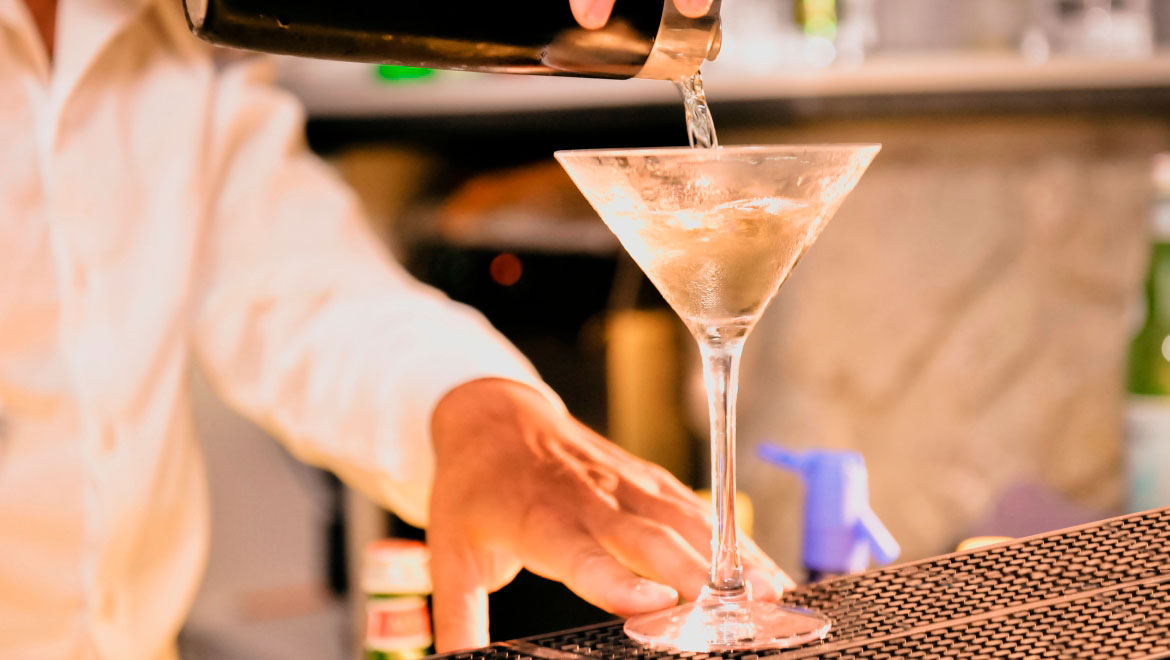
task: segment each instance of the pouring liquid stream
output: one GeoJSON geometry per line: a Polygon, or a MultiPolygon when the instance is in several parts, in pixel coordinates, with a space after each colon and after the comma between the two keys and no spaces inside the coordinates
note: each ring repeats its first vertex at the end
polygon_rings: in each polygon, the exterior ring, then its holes
{"type": "Polygon", "coordinates": [[[713,123],[713,119],[706,99],[700,73],[697,71],[692,75],[675,82],[683,98],[690,146],[697,148],[710,148],[719,146],[713,123]]]}

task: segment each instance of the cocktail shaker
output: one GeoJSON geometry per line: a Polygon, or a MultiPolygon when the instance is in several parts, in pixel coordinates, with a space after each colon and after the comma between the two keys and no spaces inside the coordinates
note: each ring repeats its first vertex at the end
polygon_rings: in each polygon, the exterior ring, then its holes
{"type": "Polygon", "coordinates": [[[499,3],[470,0],[423,2],[388,0],[183,0],[190,29],[204,40],[224,46],[305,57],[484,72],[614,78],[645,78],[675,80],[694,74],[705,59],[715,59],[721,40],[718,0],[704,17],[688,18],[677,11],[672,0],[617,0],[608,23],[602,28],[588,31],[576,24],[567,0],[509,0],[499,3]]]}

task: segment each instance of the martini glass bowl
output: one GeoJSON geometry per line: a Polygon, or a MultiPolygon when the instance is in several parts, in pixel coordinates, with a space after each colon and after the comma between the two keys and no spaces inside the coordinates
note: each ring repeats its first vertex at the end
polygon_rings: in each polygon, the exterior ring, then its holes
{"type": "Polygon", "coordinates": [[[625,633],[645,645],[677,652],[712,652],[785,648],[824,638],[832,623],[820,613],[752,599],[743,575],[735,522],[735,408],[740,357],[746,338],[801,256],[818,236],[880,149],[875,143],[810,145],[560,151],[554,155],[629,254],[651,280],[698,341],[709,402],[713,507],[712,561],[708,583],[697,601],[628,619],[625,633]]]}

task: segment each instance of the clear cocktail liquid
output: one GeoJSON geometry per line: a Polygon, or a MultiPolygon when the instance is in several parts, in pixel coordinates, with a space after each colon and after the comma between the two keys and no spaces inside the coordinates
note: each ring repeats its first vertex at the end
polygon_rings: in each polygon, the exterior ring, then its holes
{"type": "Polygon", "coordinates": [[[701,148],[718,147],[718,142],[710,110],[705,95],[700,72],[696,71],[692,76],[678,80],[676,84],[683,98],[690,146],[701,148]]]}

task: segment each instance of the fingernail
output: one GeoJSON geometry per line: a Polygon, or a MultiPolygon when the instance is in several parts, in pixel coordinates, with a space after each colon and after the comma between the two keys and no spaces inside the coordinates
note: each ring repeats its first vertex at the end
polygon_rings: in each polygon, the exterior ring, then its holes
{"type": "Polygon", "coordinates": [[[644,579],[639,579],[634,585],[632,591],[633,600],[639,608],[645,611],[649,611],[666,608],[674,605],[678,602],[679,596],[677,591],[669,586],[644,579]]]}
{"type": "Polygon", "coordinates": [[[754,568],[750,568],[745,571],[745,579],[751,586],[753,599],[768,601],[774,601],[779,598],[783,590],[782,587],[778,589],[773,577],[764,572],[754,568]]]}

